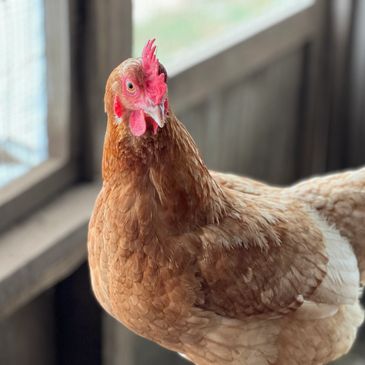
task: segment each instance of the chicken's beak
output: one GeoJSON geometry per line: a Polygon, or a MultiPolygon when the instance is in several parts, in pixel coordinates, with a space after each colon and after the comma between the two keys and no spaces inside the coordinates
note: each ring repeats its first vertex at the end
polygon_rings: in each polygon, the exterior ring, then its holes
{"type": "Polygon", "coordinates": [[[145,109],[145,112],[151,116],[161,129],[164,126],[165,122],[164,107],[164,103],[162,103],[154,106],[151,106],[145,109]]]}

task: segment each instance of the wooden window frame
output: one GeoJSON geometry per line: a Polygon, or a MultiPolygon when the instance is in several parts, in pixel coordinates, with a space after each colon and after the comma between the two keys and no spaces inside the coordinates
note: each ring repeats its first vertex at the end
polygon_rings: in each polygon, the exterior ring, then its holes
{"type": "Polygon", "coordinates": [[[28,172],[12,181],[0,189],[0,231],[8,227],[17,220],[23,217],[41,205],[52,196],[76,180],[76,170],[71,146],[71,115],[70,90],[71,80],[70,43],[68,1],[56,1],[44,0],[47,68],[47,123],[49,143],[49,158],[44,162],[34,167],[28,172]]]}
{"type": "Polygon", "coordinates": [[[47,71],[49,136],[51,141],[48,160],[32,169],[29,173],[13,181],[1,190],[0,201],[0,303],[0,320],[75,270],[85,259],[87,226],[93,204],[100,186],[99,180],[101,148],[105,129],[105,119],[103,97],[106,80],[111,70],[131,54],[132,13],[130,0],[108,0],[108,6],[98,0],[71,0],[59,1],[45,0],[46,51],[49,63],[47,71]]]}

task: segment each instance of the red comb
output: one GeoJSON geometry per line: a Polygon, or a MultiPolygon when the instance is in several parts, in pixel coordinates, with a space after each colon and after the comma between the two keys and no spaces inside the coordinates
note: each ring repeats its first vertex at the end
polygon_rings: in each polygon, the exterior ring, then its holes
{"type": "Polygon", "coordinates": [[[144,72],[146,83],[146,91],[152,101],[156,104],[161,103],[162,99],[166,92],[167,86],[165,80],[165,76],[163,73],[159,74],[159,62],[157,58],[155,53],[156,49],[156,45],[154,45],[155,39],[153,39],[148,41],[143,50],[142,55],[142,67],[144,72]]]}

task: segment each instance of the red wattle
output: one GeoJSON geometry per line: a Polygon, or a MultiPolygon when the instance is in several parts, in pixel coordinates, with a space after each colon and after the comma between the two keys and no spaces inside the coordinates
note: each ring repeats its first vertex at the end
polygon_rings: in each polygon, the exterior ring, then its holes
{"type": "Polygon", "coordinates": [[[144,113],[142,110],[134,110],[130,115],[129,119],[129,123],[131,131],[134,136],[139,136],[143,135],[146,131],[146,123],[144,113]]]}

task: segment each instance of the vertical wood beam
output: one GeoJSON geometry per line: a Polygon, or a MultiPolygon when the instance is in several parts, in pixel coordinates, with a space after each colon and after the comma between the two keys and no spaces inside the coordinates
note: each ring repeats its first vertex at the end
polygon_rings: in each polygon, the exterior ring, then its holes
{"type": "Polygon", "coordinates": [[[328,112],[329,122],[329,140],[328,169],[332,170],[337,169],[341,169],[346,167],[346,155],[348,148],[348,144],[347,137],[349,132],[348,115],[348,111],[350,104],[350,89],[351,57],[353,44],[351,40],[353,31],[354,17],[354,2],[346,0],[333,0],[329,10],[330,18],[328,56],[328,67],[330,74],[330,79],[328,80],[329,98],[328,112]]]}
{"type": "Polygon", "coordinates": [[[70,29],[68,19],[69,1],[58,1],[44,0],[46,50],[47,67],[47,121],[49,145],[49,157],[69,159],[70,155],[70,97],[70,52],[69,33],[70,29]]]}
{"type": "Polygon", "coordinates": [[[100,169],[103,140],[106,124],[106,118],[103,101],[105,86],[108,76],[114,67],[131,55],[132,43],[132,7],[131,0],[78,0],[73,2],[71,11],[73,27],[72,39],[73,43],[73,62],[79,64],[74,69],[73,79],[75,83],[73,89],[74,98],[72,99],[74,116],[78,131],[75,137],[79,142],[79,148],[78,152],[82,179],[90,180],[99,175],[100,169]]]}
{"type": "Polygon", "coordinates": [[[303,85],[301,95],[301,106],[299,110],[299,119],[302,120],[298,138],[298,158],[297,177],[301,178],[316,173],[320,173],[326,170],[326,166],[328,143],[328,101],[329,103],[327,84],[329,76],[327,65],[328,60],[327,55],[328,50],[327,41],[329,18],[328,14],[329,4],[329,0],[317,0],[314,6],[313,17],[313,25],[315,32],[313,39],[309,41],[304,50],[304,58],[302,74],[303,85]]]}
{"type": "Polygon", "coordinates": [[[350,73],[349,89],[348,92],[351,97],[349,104],[349,108],[347,116],[347,125],[349,129],[348,137],[346,163],[351,166],[363,165],[365,162],[365,147],[364,143],[365,139],[365,1],[356,0],[354,4],[353,19],[354,23],[351,52],[350,73]]]}

